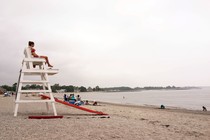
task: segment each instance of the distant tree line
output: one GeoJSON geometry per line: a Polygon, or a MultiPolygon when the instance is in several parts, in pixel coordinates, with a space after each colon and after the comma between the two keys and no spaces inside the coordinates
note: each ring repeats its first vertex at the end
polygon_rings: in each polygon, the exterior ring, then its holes
{"type": "MultiPolygon", "coordinates": [[[[147,87],[136,87],[134,88],[122,86],[123,87],[115,87],[101,88],[98,86],[97,86],[93,88],[89,87],[87,88],[83,86],[77,87],[79,86],[67,85],[69,86],[63,85],[55,84],[51,86],[52,92],[91,92],[98,91],[115,92],[131,91],[148,90],[164,90],[162,89],[171,90],[185,90],[195,88],[199,88],[197,87],[177,87],[173,86],[159,87],[145,86],[147,87]]],[[[43,89],[43,86],[34,84],[30,84],[32,85],[26,85],[21,88],[23,89],[43,89]]],[[[1,87],[7,91],[16,91],[17,83],[15,83],[11,86],[5,85],[0,86],[1,87]]]]}
{"type": "MultiPolygon", "coordinates": [[[[93,88],[89,87],[87,88],[83,86],[78,87],[78,86],[69,85],[69,86],[64,85],[60,86],[59,84],[55,84],[51,86],[52,92],[81,92],[96,91],[102,91],[102,89],[98,86],[97,86],[93,88]]],[[[43,86],[34,84],[30,84],[32,85],[26,85],[21,88],[23,89],[43,89],[43,86]]],[[[7,91],[16,91],[17,83],[15,83],[11,86],[5,85],[0,86],[1,87],[7,91]]]]}
{"type": "Polygon", "coordinates": [[[126,91],[124,92],[129,91],[133,91],[148,90],[185,90],[195,88],[199,88],[197,87],[178,87],[174,86],[158,87],[149,86],[143,87],[136,87],[134,88],[122,86],[123,87],[113,87],[105,88],[101,89],[104,91],[111,92],[121,92],[126,91]]]}
{"type": "Polygon", "coordinates": [[[4,85],[0,86],[1,87],[7,91],[16,91],[17,82],[16,84],[15,82],[12,86],[4,85]]]}
{"type": "Polygon", "coordinates": [[[102,89],[98,86],[97,86],[93,88],[89,87],[87,88],[83,86],[78,87],[78,86],[69,85],[69,86],[64,85],[60,86],[59,84],[55,84],[51,86],[53,92],[57,92],[61,91],[68,92],[85,92],[98,91],[102,91],[102,89]]]}

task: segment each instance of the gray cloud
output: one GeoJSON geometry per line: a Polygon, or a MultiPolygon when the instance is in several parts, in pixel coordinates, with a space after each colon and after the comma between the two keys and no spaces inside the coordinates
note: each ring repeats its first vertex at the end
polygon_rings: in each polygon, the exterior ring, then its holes
{"type": "Polygon", "coordinates": [[[209,85],[210,81],[209,73],[210,69],[209,63],[210,57],[208,53],[210,50],[209,32],[210,16],[210,2],[206,0],[197,1],[193,0],[176,1],[170,0],[154,1],[156,0],[144,0],[140,1],[136,0],[117,0],[99,1],[95,0],[87,1],[83,0],[73,1],[51,1],[47,0],[43,1],[13,1],[9,0],[0,3],[0,37],[1,45],[0,49],[1,53],[0,65],[1,69],[0,76],[0,84],[12,84],[16,82],[23,57],[23,51],[29,40],[35,40],[37,53],[49,56],[51,62],[55,67],[60,69],[60,74],[50,78],[53,83],[93,86],[98,85],[102,87],[127,85],[132,87],[139,86],[158,86],[175,85],[179,86],[194,85],[209,85]]]}

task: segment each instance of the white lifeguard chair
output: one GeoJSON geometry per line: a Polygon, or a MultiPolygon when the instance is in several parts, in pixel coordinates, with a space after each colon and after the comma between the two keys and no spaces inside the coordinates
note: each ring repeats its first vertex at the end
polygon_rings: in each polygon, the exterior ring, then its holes
{"type": "Polygon", "coordinates": [[[19,105],[21,103],[46,103],[47,111],[49,111],[49,108],[48,103],[51,103],[53,108],[54,116],[57,116],[57,114],[55,106],[55,100],[53,96],[50,84],[48,77],[49,75],[53,75],[58,73],[58,69],[48,69],[46,65],[46,62],[44,58],[35,58],[31,55],[31,51],[29,47],[26,47],[24,51],[25,57],[22,62],[22,68],[20,71],[20,73],[17,85],[16,94],[15,105],[14,116],[17,116],[19,105]],[[31,93],[40,94],[44,94],[46,93],[50,95],[50,99],[46,100],[44,100],[38,99],[40,100],[35,99],[31,100],[33,99],[28,100],[26,99],[21,99],[21,94],[25,94],[31,93]],[[40,85],[41,89],[24,89],[23,86],[26,85],[32,85],[30,84],[40,85]],[[34,68],[37,66],[38,64],[38,68],[34,68]]]}

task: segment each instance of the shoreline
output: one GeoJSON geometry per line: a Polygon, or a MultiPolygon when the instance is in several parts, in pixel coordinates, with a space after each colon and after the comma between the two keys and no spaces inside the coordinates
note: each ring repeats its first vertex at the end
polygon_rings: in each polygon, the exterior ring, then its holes
{"type": "MultiPolygon", "coordinates": [[[[84,101],[87,100],[91,102],[92,102],[96,101],[100,103],[112,105],[123,106],[138,107],[143,107],[148,108],[146,107],[151,108],[160,109],[160,106],[156,105],[148,104],[137,104],[125,103],[110,102],[97,100],[93,100],[83,99],[84,101]]],[[[206,114],[210,115],[210,112],[208,111],[206,112],[202,111],[202,107],[201,109],[196,109],[181,107],[173,106],[169,106],[165,105],[166,109],[164,110],[172,110],[176,111],[180,110],[182,112],[186,111],[187,112],[194,112],[199,113],[206,114]]],[[[54,97],[61,99],[63,99],[63,94],[71,94],[69,93],[54,93],[54,97]]],[[[79,94],[81,96],[85,95],[85,93],[81,93],[75,92],[73,94],[77,95],[79,94]]]]}
{"type": "Polygon", "coordinates": [[[185,108],[174,107],[166,106],[168,107],[164,109],[160,109],[160,107],[159,106],[151,105],[142,105],[126,104],[114,103],[108,102],[104,102],[98,101],[99,105],[100,104],[110,105],[123,107],[138,108],[151,109],[155,109],[166,111],[176,112],[179,113],[177,112],[184,113],[199,114],[206,115],[210,115],[210,111],[194,110],[187,109],[185,108]]]}

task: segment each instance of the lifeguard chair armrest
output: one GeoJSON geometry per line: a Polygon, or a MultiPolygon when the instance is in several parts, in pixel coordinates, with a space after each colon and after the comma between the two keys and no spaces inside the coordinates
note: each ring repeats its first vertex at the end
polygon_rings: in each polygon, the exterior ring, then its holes
{"type": "Polygon", "coordinates": [[[59,71],[59,69],[48,68],[47,70],[59,71]]]}
{"type": "Polygon", "coordinates": [[[55,69],[49,68],[47,70],[50,72],[54,73],[58,73],[59,71],[59,69],[55,69]]]}
{"type": "Polygon", "coordinates": [[[44,62],[47,61],[43,58],[24,58],[24,61],[33,62],[44,62]]]}
{"type": "Polygon", "coordinates": [[[36,69],[32,70],[34,69],[30,70],[28,69],[24,69],[21,71],[25,73],[25,75],[39,75],[41,73],[47,73],[49,75],[53,75],[58,73],[59,72],[58,69],[45,69],[47,70],[41,69],[36,69]]]}
{"type": "Polygon", "coordinates": [[[49,71],[48,75],[53,75],[58,73],[59,71],[59,69],[54,69],[48,68],[50,69],[46,69],[49,71]]]}

